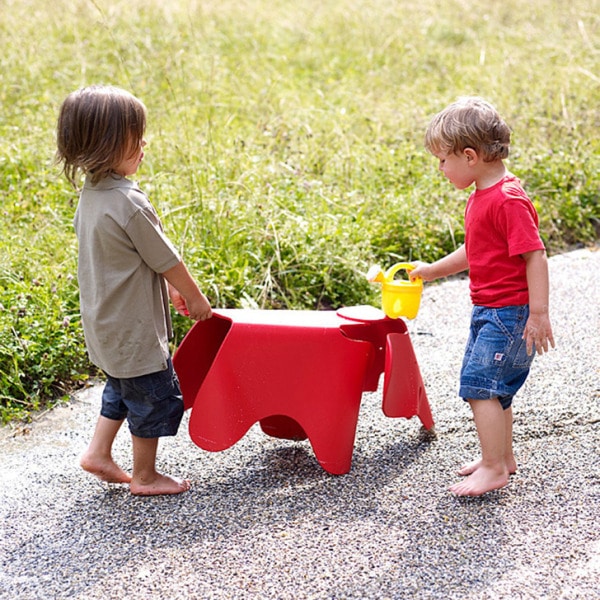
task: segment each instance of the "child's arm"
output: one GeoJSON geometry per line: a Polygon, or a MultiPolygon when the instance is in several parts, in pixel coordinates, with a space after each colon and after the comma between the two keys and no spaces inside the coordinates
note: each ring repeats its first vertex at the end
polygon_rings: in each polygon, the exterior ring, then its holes
{"type": "Polygon", "coordinates": [[[554,349],[555,345],[549,315],[549,282],[547,258],[544,249],[522,254],[526,264],[526,271],[529,296],[529,316],[523,336],[526,341],[528,354],[532,353],[534,344],[538,354],[542,354],[548,351],[550,344],[554,349]]]}
{"type": "Polygon", "coordinates": [[[421,278],[425,281],[429,281],[455,274],[468,269],[468,262],[465,247],[463,243],[458,249],[435,262],[430,264],[419,262],[415,262],[416,267],[409,274],[411,280],[417,277],[421,278]]]}
{"type": "Polygon", "coordinates": [[[194,320],[204,320],[209,319],[212,315],[212,311],[208,300],[200,290],[182,260],[178,265],[162,273],[169,284],[169,291],[172,303],[179,314],[188,316],[194,320]]]}

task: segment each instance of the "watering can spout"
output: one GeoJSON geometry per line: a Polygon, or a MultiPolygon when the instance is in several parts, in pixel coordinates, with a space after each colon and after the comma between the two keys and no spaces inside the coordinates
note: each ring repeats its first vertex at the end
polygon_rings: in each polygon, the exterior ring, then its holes
{"type": "Polygon", "coordinates": [[[382,269],[379,265],[373,265],[367,273],[366,277],[369,282],[373,282],[382,283],[385,281],[385,275],[382,269]]]}

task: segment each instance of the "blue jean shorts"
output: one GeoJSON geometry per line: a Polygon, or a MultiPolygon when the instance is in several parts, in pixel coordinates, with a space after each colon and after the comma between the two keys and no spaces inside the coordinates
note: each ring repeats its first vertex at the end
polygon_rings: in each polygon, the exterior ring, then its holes
{"type": "Polygon", "coordinates": [[[184,412],[183,400],[177,376],[173,368],[170,357],[167,362],[167,370],[132,378],[115,378],[107,374],[107,380],[102,397],[101,415],[107,418],[117,420],[127,419],[130,431],[134,436],[142,438],[154,438],[166,436],[172,436],[176,434],[184,412]]]}
{"type": "Polygon", "coordinates": [[[535,353],[528,355],[523,334],[529,314],[529,306],[524,305],[493,308],[473,306],[470,331],[460,376],[460,395],[464,400],[498,398],[505,411],[511,406],[513,397],[524,383],[528,375],[535,353]]]}

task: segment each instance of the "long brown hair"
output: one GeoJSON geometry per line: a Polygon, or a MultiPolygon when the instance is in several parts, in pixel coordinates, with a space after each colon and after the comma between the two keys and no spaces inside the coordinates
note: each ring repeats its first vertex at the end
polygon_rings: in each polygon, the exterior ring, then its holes
{"type": "Polygon", "coordinates": [[[92,183],[96,183],[103,178],[114,172],[115,167],[136,150],[143,138],[146,125],[146,109],[143,103],[130,93],[117,87],[94,85],[82,88],[68,95],[61,106],[57,126],[57,144],[56,161],[60,164],[67,179],[76,187],[78,171],[91,176],[92,183]]]}

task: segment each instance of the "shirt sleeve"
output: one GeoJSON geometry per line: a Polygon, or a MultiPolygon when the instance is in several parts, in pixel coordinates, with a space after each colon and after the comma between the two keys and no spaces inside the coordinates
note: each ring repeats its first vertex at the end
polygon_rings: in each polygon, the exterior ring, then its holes
{"type": "Polygon", "coordinates": [[[153,270],[158,273],[163,273],[181,262],[181,257],[173,245],[164,233],[157,216],[147,209],[138,209],[127,223],[126,231],[143,261],[153,270]]]}
{"type": "Polygon", "coordinates": [[[513,257],[528,252],[539,250],[544,250],[544,245],[539,234],[537,214],[533,205],[527,196],[508,196],[502,207],[501,216],[502,226],[505,230],[509,256],[513,257]]]}

